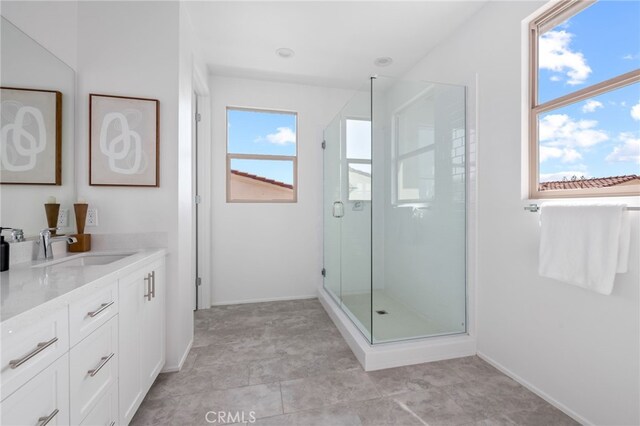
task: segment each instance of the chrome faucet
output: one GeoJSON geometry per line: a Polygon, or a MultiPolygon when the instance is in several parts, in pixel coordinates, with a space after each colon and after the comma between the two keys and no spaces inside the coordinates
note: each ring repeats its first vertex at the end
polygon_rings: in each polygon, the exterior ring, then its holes
{"type": "Polygon", "coordinates": [[[61,228],[45,228],[40,232],[39,237],[38,244],[43,248],[39,252],[38,258],[48,260],[53,259],[53,254],[51,244],[55,241],[65,241],[69,244],[77,243],[77,238],[68,236],[62,236],[52,237],[51,231],[56,231],[61,228]]]}
{"type": "Polygon", "coordinates": [[[21,242],[25,241],[23,229],[13,228],[11,234],[11,242],[21,242]]]}

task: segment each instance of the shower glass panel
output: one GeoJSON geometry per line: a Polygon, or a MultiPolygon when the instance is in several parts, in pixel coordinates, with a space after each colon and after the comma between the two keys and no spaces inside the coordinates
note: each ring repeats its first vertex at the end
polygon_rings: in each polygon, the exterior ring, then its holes
{"type": "Polygon", "coordinates": [[[324,185],[323,196],[323,234],[324,244],[323,248],[324,266],[322,272],[324,279],[324,287],[336,302],[341,306],[341,229],[342,221],[334,215],[334,209],[339,207],[336,202],[342,200],[341,187],[341,169],[340,139],[341,119],[338,114],[324,131],[324,138],[323,145],[324,149],[323,164],[324,185]]]}
{"type": "Polygon", "coordinates": [[[325,144],[324,157],[324,259],[325,287],[370,342],[371,340],[372,302],[371,284],[371,85],[368,81],[363,88],[359,90],[325,130],[324,137],[325,144]]]}
{"type": "Polygon", "coordinates": [[[465,88],[459,86],[376,77],[353,97],[325,130],[324,173],[324,232],[325,288],[372,344],[466,332],[466,237],[465,88]]]}
{"type": "Polygon", "coordinates": [[[373,298],[373,343],[466,332],[466,267],[465,124],[465,87],[377,77],[373,81],[373,224],[373,265],[381,265],[381,273],[374,273],[372,278],[373,298]]]}

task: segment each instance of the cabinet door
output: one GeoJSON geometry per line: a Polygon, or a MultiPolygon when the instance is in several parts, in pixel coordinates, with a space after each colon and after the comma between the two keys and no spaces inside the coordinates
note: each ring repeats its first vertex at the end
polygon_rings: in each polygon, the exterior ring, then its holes
{"type": "Polygon", "coordinates": [[[0,424],[5,425],[37,425],[46,423],[50,426],[69,425],[69,359],[67,353],[30,380],[0,404],[1,419],[0,424]]]}
{"type": "Polygon", "coordinates": [[[70,383],[71,387],[70,400],[70,419],[72,424],[79,424],[88,414],[98,402],[110,389],[114,387],[117,380],[118,370],[118,358],[119,353],[117,347],[118,330],[117,317],[113,318],[89,335],[70,351],[70,383]]]}
{"type": "Polygon", "coordinates": [[[95,293],[69,305],[69,322],[70,346],[73,347],[108,321],[118,313],[118,299],[117,282],[113,282],[112,284],[95,292],[95,293]]]}
{"type": "Polygon", "coordinates": [[[81,426],[113,426],[118,424],[118,417],[117,388],[114,383],[109,389],[105,395],[98,401],[96,405],[87,415],[80,425],[81,426]]]}
{"type": "Polygon", "coordinates": [[[0,400],[4,400],[29,380],[69,350],[69,336],[68,313],[67,308],[62,308],[39,320],[16,324],[14,320],[0,325],[1,330],[0,345],[0,400]]]}
{"type": "Polygon", "coordinates": [[[147,269],[151,275],[150,283],[152,296],[150,301],[145,298],[143,302],[144,319],[143,352],[142,365],[141,369],[144,375],[143,380],[146,385],[146,389],[150,388],[156,378],[164,366],[165,360],[165,284],[164,262],[156,262],[147,269]]]}
{"type": "Polygon", "coordinates": [[[119,352],[119,398],[120,424],[129,424],[146,393],[146,388],[140,368],[142,364],[143,350],[144,319],[143,304],[145,300],[145,286],[144,275],[141,270],[119,280],[119,313],[118,317],[119,325],[118,330],[119,352]]]}

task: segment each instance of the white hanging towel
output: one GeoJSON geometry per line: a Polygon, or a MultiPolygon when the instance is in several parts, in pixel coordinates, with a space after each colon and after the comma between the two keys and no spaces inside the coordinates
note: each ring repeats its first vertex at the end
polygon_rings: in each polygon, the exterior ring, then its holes
{"type": "Polygon", "coordinates": [[[544,276],[585,288],[606,295],[612,294],[615,274],[627,272],[630,240],[630,222],[628,212],[624,204],[593,204],[560,202],[542,203],[540,216],[541,228],[541,235],[539,255],[539,275],[544,276]]]}

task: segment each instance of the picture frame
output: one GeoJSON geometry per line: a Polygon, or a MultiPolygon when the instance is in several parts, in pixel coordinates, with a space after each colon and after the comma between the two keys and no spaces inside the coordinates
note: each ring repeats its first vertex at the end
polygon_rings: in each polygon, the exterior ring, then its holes
{"type": "Polygon", "coordinates": [[[145,187],[159,187],[159,99],[96,94],[89,94],[89,185],[94,186],[145,187]]]}
{"type": "Polygon", "coordinates": [[[2,86],[0,90],[0,185],[62,185],[62,93],[56,90],[10,87],[2,86]]]}

